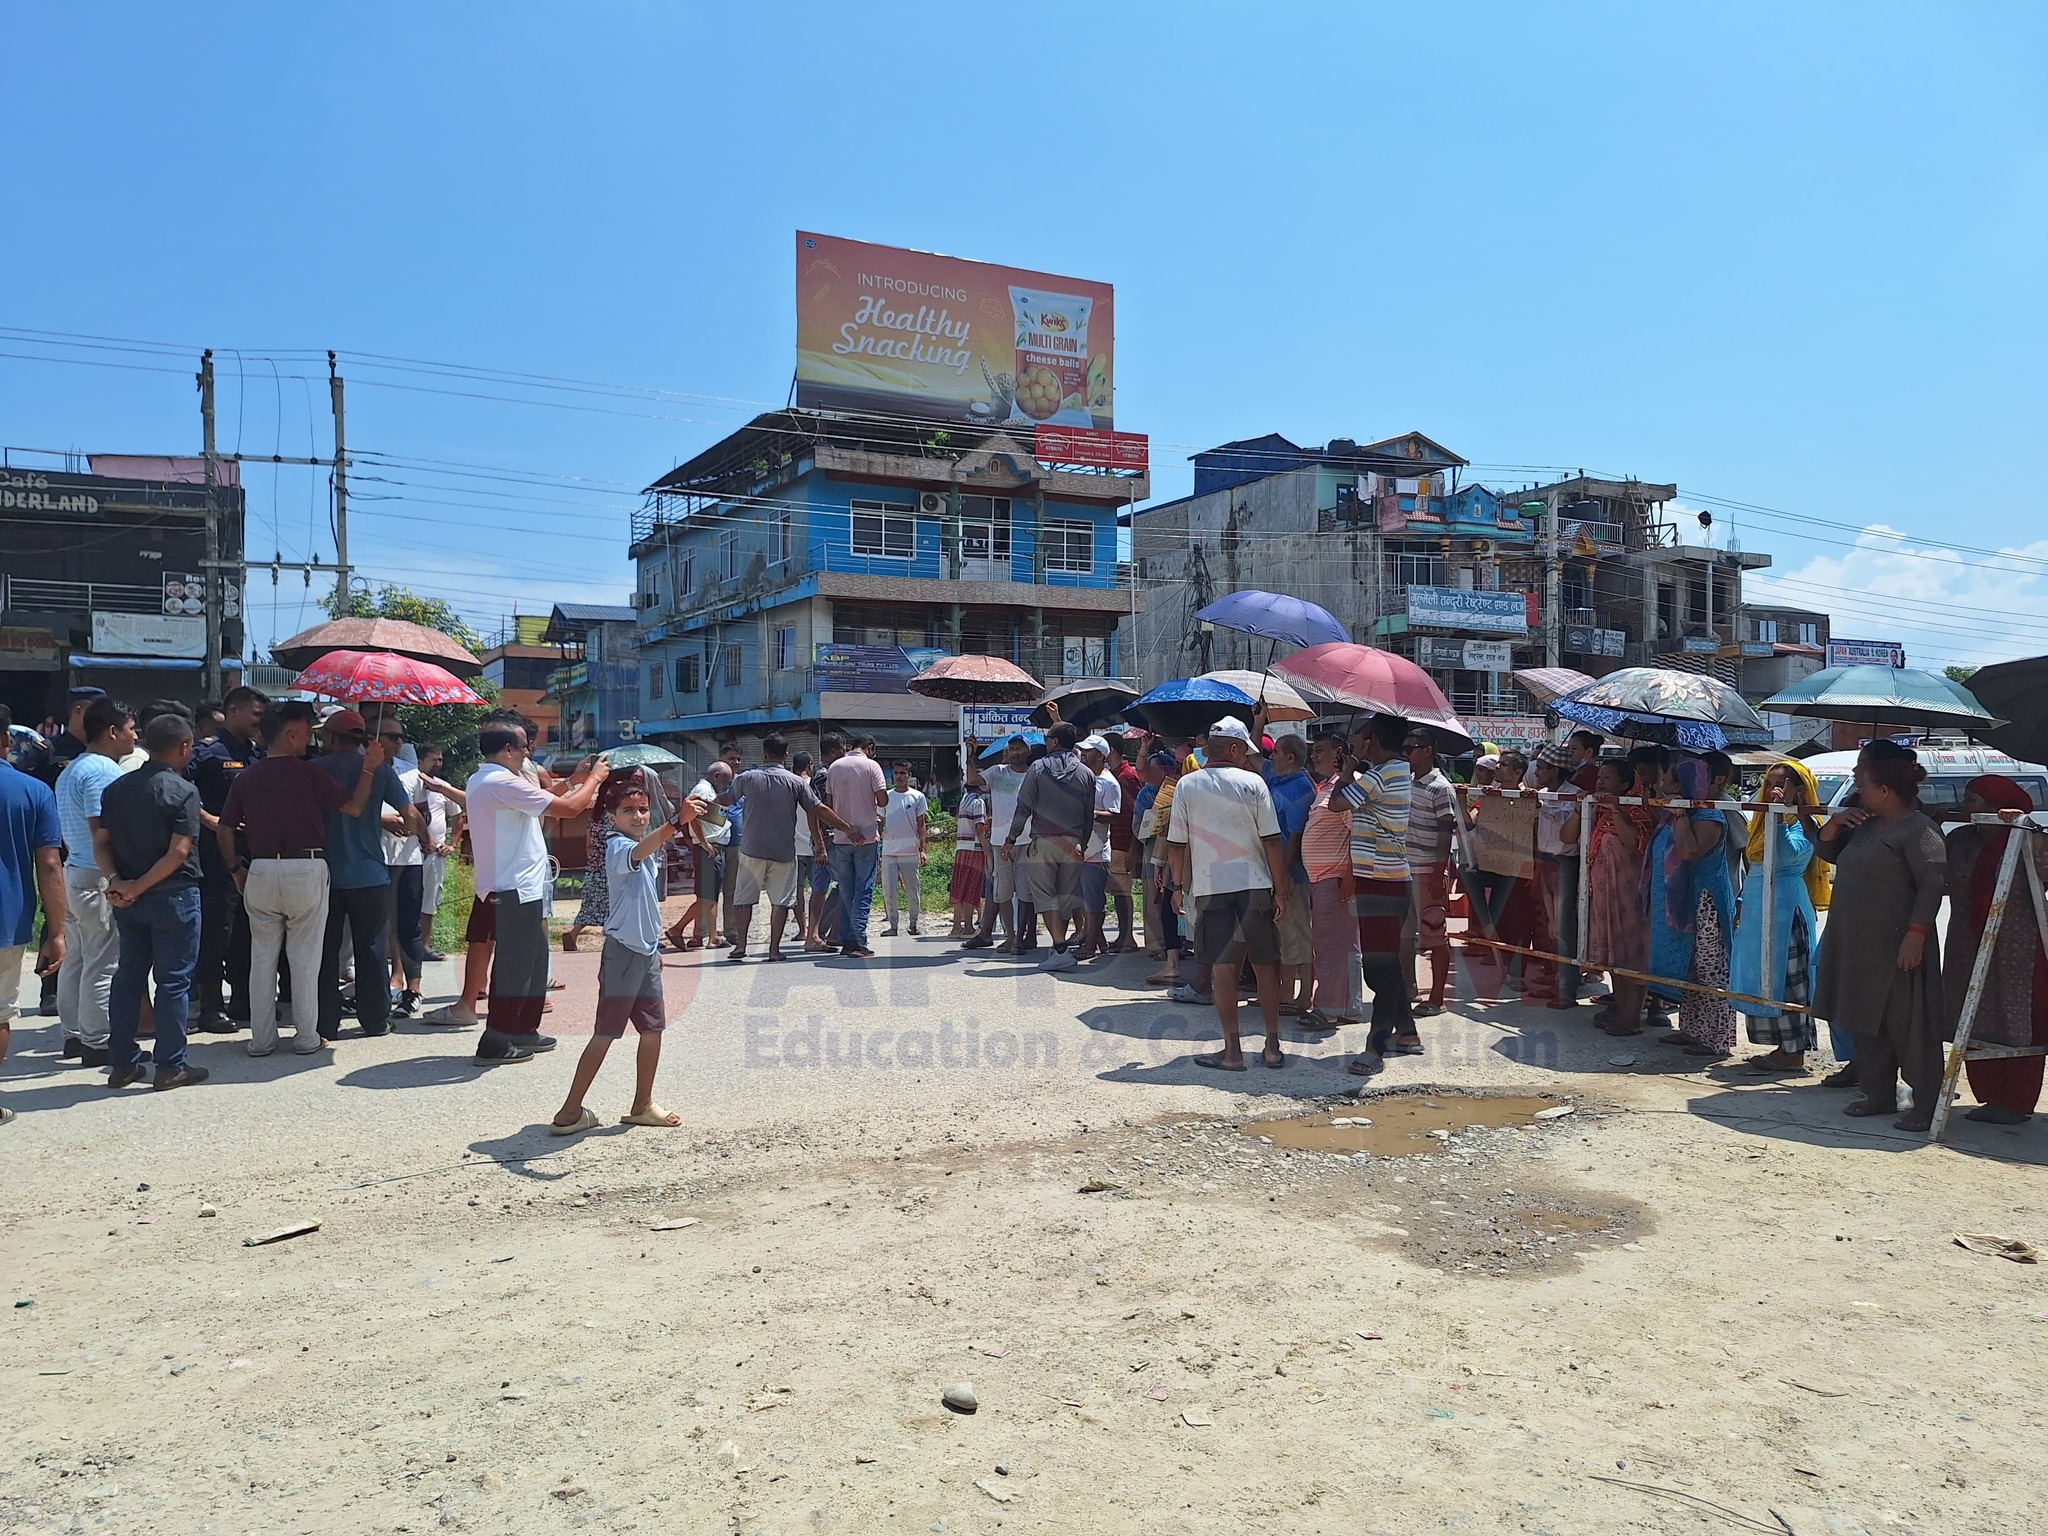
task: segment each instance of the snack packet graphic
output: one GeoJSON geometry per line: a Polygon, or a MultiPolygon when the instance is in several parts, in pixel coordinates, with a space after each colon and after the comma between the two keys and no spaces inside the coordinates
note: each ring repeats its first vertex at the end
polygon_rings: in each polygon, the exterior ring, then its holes
{"type": "Polygon", "coordinates": [[[1020,416],[1035,422],[1049,421],[1065,412],[1077,413],[1080,425],[1087,423],[1089,349],[1088,331],[1093,299],[1013,286],[1009,290],[1015,325],[1016,380],[1015,407],[1020,416]]]}

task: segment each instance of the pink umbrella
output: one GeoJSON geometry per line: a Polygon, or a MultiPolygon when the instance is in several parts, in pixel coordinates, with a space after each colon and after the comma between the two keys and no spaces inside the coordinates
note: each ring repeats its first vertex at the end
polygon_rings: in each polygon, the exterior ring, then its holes
{"type": "Polygon", "coordinates": [[[385,703],[435,706],[453,704],[484,705],[487,701],[446,669],[411,657],[388,652],[337,650],[322,655],[295,678],[293,687],[337,698],[349,703],[385,703]]]}
{"type": "Polygon", "coordinates": [[[1441,745],[1460,751],[1469,748],[1472,738],[1435,682],[1416,663],[1381,649],[1358,644],[1333,642],[1310,647],[1276,663],[1272,670],[1309,695],[1362,712],[1394,715],[1428,729],[1441,745]]]}

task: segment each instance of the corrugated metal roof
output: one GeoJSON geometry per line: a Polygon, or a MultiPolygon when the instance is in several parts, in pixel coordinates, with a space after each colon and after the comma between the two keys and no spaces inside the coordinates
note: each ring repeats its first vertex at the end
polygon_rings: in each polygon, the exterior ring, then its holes
{"type": "Polygon", "coordinates": [[[619,605],[561,603],[553,607],[549,622],[561,621],[591,623],[614,622],[634,622],[637,616],[631,607],[619,605]]]}

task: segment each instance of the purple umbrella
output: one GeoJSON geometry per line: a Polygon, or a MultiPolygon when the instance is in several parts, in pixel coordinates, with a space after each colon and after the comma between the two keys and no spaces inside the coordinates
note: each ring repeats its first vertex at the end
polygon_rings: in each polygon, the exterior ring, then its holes
{"type": "Polygon", "coordinates": [[[1306,647],[1329,642],[1347,642],[1351,637],[1342,624],[1325,608],[1292,596],[1258,590],[1246,590],[1228,594],[1196,612],[1195,619],[1228,629],[1306,647]]]}

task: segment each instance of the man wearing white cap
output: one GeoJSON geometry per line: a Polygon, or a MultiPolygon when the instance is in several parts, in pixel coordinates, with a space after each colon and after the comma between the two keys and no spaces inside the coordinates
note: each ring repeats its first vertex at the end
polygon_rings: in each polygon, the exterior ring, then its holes
{"type": "Polygon", "coordinates": [[[1224,1046],[1221,1051],[1192,1058],[1198,1067],[1229,1071],[1246,1070],[1238,1026],[1239,970],[1248,959],[1256,975],[1264,1027],[1263,1065],[1275,1069],[1287,1064],[1280,1045],[1279,919],[1292,893],[1285,844],[1266,783],[1246,767],[1252,744],[1249,729],[1238,719],[1223,719],[1210,728],[1204,769],[1180,778],[1167,831],[1168,854],[1175,890],[1175,908],[1194,923],[1196,965],[1208,967],[1224,1046]]]}
{"type": "Polygon", "coordinates": [[[1083,764],[1093,773],[1095,781],[1093,826],[1085,848],[1080,880],[1080,914],[1076,956],[1081,960],[1090,960],[1103,953],[1104,910],[1109,888],[1111,868],[1110,835],[1113,821],[1121,809],[1122,789],[1116,777],[1107,771],[1111,751],[1107,739],[1096,733],[1085,738],[1077,748],[1083,764]]]}

